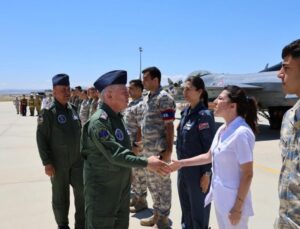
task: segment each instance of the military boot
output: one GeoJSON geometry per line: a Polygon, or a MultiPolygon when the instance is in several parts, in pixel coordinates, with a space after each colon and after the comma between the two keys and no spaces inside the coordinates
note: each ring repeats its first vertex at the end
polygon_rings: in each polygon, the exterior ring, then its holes
{"type": "Polygon", "coordinates": [[[64,226],[58,226],[58,229],[70,229],[70,227],[66,225],[62,225],[64,226]]]}
{"type": "Polygon", "coordinates": [[[168,216],[160,216],[157,222],[152,228],[155,229],[167,229],[171,228],[169,226],[169,221],[168,216]]]}
{"type": "Polygon", "coordinates": [[[154,226],[157,222],[159,218],[159,215],[156,213],[154,213],[151,217],[143,219],[140,220],[140,224],[143,226],[154,226]]]}
{"type": "Polygon", "coordinates": [[[130,211],[131,213],[135,213],[143,210],[148,208],[147,200],[143,198],[139,198],[135,204],[136,205],[134,205],[130,207],[130,211]]]}

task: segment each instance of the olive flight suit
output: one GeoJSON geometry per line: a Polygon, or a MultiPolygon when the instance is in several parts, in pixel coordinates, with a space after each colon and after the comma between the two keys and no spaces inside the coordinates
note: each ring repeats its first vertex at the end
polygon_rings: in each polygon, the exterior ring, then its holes
{"type": "Polygon", "coordinates": [[[30,116],[34,116],[35,105],[35,101],[33,97],[31,96],[28,101],[28,104],[30,112],[30,116]]]}
{"type": "Polygon", "coordinates": [[[69,222],[68,219],[68,215],[70,202],[69,197],[69,184],[73,187],[76,211],[75,216],[75,229],[84,229],[84,207],[83,184],[83,160],[80,154],[80,146],[81,126],[79,118],[77,113],[73,106],[69,103],[65,106],[61,105],[56,99],[50,108],[51,109],[43,109],[38,117],[37,138],[37,143],[40,155],[43,165],[52,164],[55,169],[55,175],[51,177],[52,187],[52,204],[55,217],[58,226],[67,226],[69,222]]]}
{"type": "Polygon", "coordinates": [[[143,157],[136,157],[130,149],[131,147],[130,140],[123,123],[122,115],[114,112],[109,106],[104,103],[100,103],[100,109],[95,112],[88,122],[84,125],[81,146],[81,152],[84,157],[84,186],[86,214],[86,229],[126,229],[129,225],[129,209],[130,189],[131,167],[147,167],[147,159],[143,157]]]}

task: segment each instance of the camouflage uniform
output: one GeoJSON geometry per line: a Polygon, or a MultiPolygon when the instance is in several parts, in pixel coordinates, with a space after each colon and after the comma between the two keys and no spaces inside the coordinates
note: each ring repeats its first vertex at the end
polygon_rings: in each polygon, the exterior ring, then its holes
{"type": "MultiPolygon", "coordinates": [[[[131,143],[135,142],[138,128],[140,125],[142,118],[142,106],[137,106],[144,101],[143,100],[142,96],[141,98],[134,100],[133,101],[129,103],[128,107],[125,112],[124,119],[126,126],[127,131],[130,137],[130,139],[131,143]]],[[[132,182],[131,189],[133,193],[133,198],[141,198],[146,199],[147,193],[147,185],[146,172],[144,168],[135,167],[137,168],[132,168],[132,176],[133,178],[132,182]]],[[[139,155],[142,156],[142,153],[139,155]]]]}
{"type": "MultiPolygon", "coordinates": [[[[165,91],[160,88],[155,94],[145,96],[142,104],[143,108],[143,118],[141,123],[143,146],[143,152],[144,156],[148,157],[154,155],[159,156],[162,151],[166,150],[167,146],[166,137],[166,133],[165,124],[169,122],[173,122],[175,118],[175,110],[176,106],[173,98],[165,91]]],[[[147,185],[152,196],[153,202],[153,206],[154,214],[158,214],[160,216],[168,216],[170,212],[171,204],[171,182],[170,175],[166,176],[161,176],[151,171],[147,170],[147,185]]]]}
{"type": "Polygon", "coordinates": [[[89,114],[90,104],[89,99],[86,99],[82,101],[80,108],[79,115],[81,122],[82,126],[87,122],[89,118],[89,114]]]}
{"type": "Polygon", "coordinates": [[[41,110],[41,104],[42,102],[40,97],[38,96],[36,96],[35,101],[35,106],[37,113],[37,115],[39,115],[41,110]]]}
{"type": "Polygon", "coordinates": [[[34,116],[35,105],[35,101],[33,97],[31,95],[29,101],[28,99],[28,104],[30,112],[30,116],[34,116]]]}
{"type": "Polygon", "coordinates": [[[95,113],[98,107],[99,102],[98,104],[98,97],[97,99],[93,99],[91,103],[90,102],[89,117],[90,117],[95,113]]]}
{"type": "Polygon", "coordinates": [[[283,120],[281,130],[280,146],[282,151],[282,166],[279,181],[279,194],[280,202],[279,217],[276,223],[275,228],[280,229],[293,229],[300,228],[300,159],[299,155],[300,149],[299,141],[300,139],[300,99],[290,110],[285,113],[283,120]]]}

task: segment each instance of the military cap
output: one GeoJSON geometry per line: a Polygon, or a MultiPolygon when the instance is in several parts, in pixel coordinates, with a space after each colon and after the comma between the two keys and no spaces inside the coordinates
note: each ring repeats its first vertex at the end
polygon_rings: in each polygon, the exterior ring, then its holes
{"type": "Polygon", "coordinates": [[[52,79],[53,86],[61,85],[65,86],[69,86],[70,85],[69,80],[69,76],[66,74],[60,73],[62,74],[59,74],[55,75],[52,79]]]}
{"type": "Polygon", "coordinates": [[[100,92],[105,88],[110,85],[121,84],[125,85],[127,82],[127,72],[123,70],[113,70],[115,71],[111,71],[104,74],[97,79],[94,84],[95,88],[100,92]]]}

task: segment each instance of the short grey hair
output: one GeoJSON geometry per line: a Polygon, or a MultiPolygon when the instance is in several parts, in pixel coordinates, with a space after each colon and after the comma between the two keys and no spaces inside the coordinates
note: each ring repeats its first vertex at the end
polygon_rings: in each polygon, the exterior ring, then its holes
{"type": "Polygon", "coordinates": [[[106,93],[107,95],[108,91],[113,90],[117,90],[115,88],[120,85],[110,85],[106,87],[101,91],[100,95],[100,99],[103,101],[105,101],[106,93]]]}

